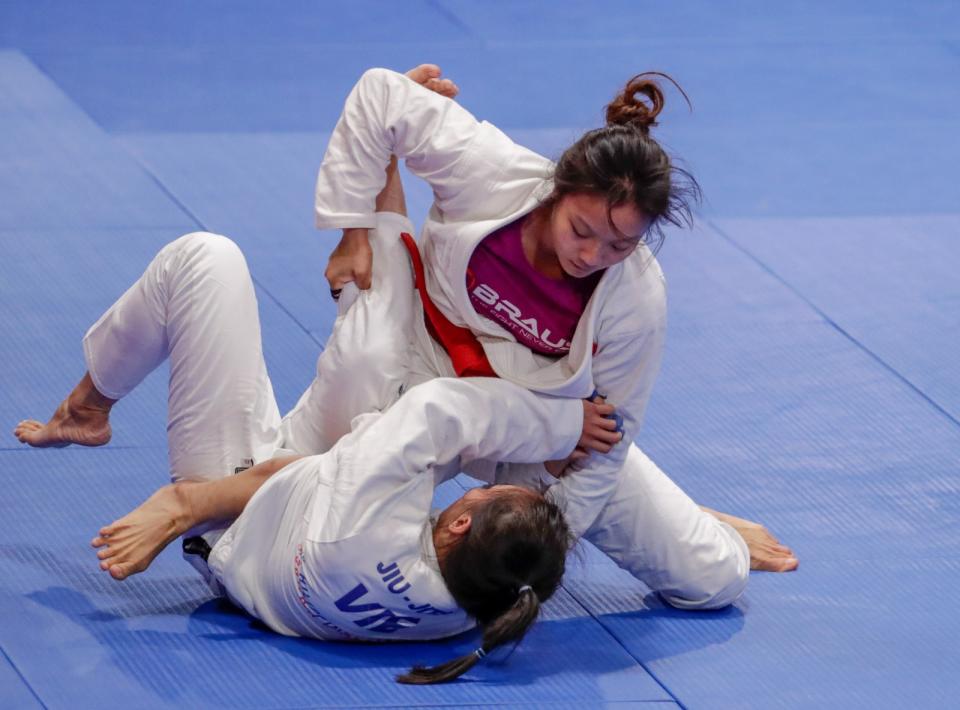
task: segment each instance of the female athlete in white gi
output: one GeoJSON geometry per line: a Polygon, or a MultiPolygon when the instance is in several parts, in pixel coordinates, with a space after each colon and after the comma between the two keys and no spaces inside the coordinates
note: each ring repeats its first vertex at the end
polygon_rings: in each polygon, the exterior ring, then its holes
{"type": "MultiPolygon", "coordinates": [[[[414,330],[407,349],[397,353],[394,337],[379,337],[380,324],[367,324],[350,350],[322,353],[314,393],[306,392],[300,404],[332,395],[352,405],[339,412],[340,421],[310,421],[299,428],[295,411],[290,424],[319,451],[335,442],[355,413],[388,407],[405,384],[484,370],[536,392],[547,410],[563,397],[582,398],[599,391],[618,407],[627,443],[636,436],[660,362],[666,319],[664,279],[647,242],[663,221],[682,223],[689,215],[686,200],[696,195],[696,183],[677,170],[648,132],[663,104],[663,95],[649,76],[635,77],[608,109],[608,127],[587,133],[556,164],[514,143],[491,124],[479,121],[456,103],[422,87],[417,72],[438,83],[439,68],[425,64],[407,76],[379,68],[365,73],[349,95],[320,168],[316,192],[316,223],[321,228],[344,228],[344,237],[332,255],[326,274],[336,292],[352,281],[365,288],[378,257],[365,232],[375,225],[374,204],[393,154],[405,159],[408,169],[431,184],[435,200],[422,232],[425,298],[415,300],[414,330]],[[442,322],[470,331],[481,344],[480,370],[458,361],[437,335],[436,312],[442,322]],[[566,332],[550,331],[527,311],[548,315],[557,283],[567,301],[566,332]],[[376,365],[397,376],[375,383],[359,376],[376,365]],[[516,300],[502,294],[523,280],[536,284],[516,300]],[[508,262],[497,280],[497,260],[508,262]],[[638,92],[648,97],[651,107],[636,99],[638,92]],[[475,276],[482,267],[493,281],[475,276]],[[506,247],[522,258],[503,255],[506,247]]],[[[677,607],[710,609],[731,603],[744,590],[753,552],[754,567],[787,571],[797,565],[792,553],[758,525],[698,507],[631,442],[590,454],[577,475],[554,481],[541,464],[499,467],[496,481],[549,484],[549,498],[562,503],[571,526],[677,607]]],[[[358,298],[347,289],[341,299],[358,298]]]]}
{"type": "MultiPolygon", "coordinates": [[[[163,361],[170,360],[168,439],[172,484],[162,488],[136,510],[100,530],[93,541],[101,568],[119,581],[144,570],[165,546],[183,534],[185,555],[215,588],[278,633],[324,639],[376,641],[436,639],[459,633],[479,622],[484,631],[482,645],[473,653],[433,668],[416,668],[399,679],[407,683],[431,683],[455,678],[498,645],[521,638],[560,582],[572,537],[558,507],[530,489],[507,485],[473,489],[431,521],[430,508],[435,486],[465,469],[489,476],[497,462],[528,462],[562,458],[592,441],[581,435],[584,422],[597,421],[608,409],[564,398],[547,412],[534,394],[497,378],[436,379],[408,390],[388,412],[357,416],[351,431],[322,456],[286,437],[263,358],[254,289],[241,251],[226,237],[194,232],[164,246],[139,279],[89,330],[82,341],[88,372],[47,424],[23,420],[14,433],[32,446],[101,445],[110,439],[109,410],[163,361]]],[[[327,349],[342,349],[341,339],[406,300],[412,307],[413,285],[408,262],[397,259],[390,273],[377,271],[377,286],[340,318],[327,349]]],[[[379,234],[394,236],[402,217],[385,213],[370,237],[387,254],[391,245],[379,243],[379,234]]],[[[329,399],[317,405],[330,410],[340,405],[329,399]]],[[[323,417],[300,406],[304,418],[323,417]]]]}

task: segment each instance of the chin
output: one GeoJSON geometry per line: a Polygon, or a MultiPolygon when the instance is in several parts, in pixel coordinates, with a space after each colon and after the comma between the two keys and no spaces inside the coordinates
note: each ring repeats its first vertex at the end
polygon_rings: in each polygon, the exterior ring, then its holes
{"type": "Polygon", "coordinates": [[[585,278],[594,273],[598,269],[589,269],[581,270],[575,269],[571,266],[562,265],[563,270],[566,275],[572,278],[579,279],[585,278]]]}

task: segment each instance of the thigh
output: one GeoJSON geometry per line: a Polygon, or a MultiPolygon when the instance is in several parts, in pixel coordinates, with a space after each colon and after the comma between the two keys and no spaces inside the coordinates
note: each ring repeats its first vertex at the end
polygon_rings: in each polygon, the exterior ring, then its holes
{"type": "Polygon", "coordinates": [[[416,296],[408,255],[400,239],[401,232],[412,232],[412,224],[404,217],[391,213],[379,213],[378,227],[369,233],[374,254],[372,287],[361,292],[351,283],[343,290],[338,306],[338,316],[331,335],[318,359],[316,376],[293,410],[283,418],[282,436],[285,447],[303,454],[323,453],[349,431],[351,422],[359,414],[386,409],[399,397],[409,369],[410,344],[416,296]]]}
{"type": "Polygon", "coordinates": [[[617,487],[610,501],[584,537],[626,569],[676,606],[694,608],[718,607],[732,602],[743,591],[749,569],[749,555],[744,542],[734,530],[703,511],[651,460],[636,445],[631,444],[617,487]]]}
{"type": "Polygon", "coordinates": [[[244,256],[232,241],[216,235],[198,233],[185,238],[176,259],[171,262],[166,282],[166,329],[169,346],[170,373],[168,408],[168,444],[172,479],[216,479],[271,456],[278,443],[280,417],[263,356],[257,299],[244,256]]]}

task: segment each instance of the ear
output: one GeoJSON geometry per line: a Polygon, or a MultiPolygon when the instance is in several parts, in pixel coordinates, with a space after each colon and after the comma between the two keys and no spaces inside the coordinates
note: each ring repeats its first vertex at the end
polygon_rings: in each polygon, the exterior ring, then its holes
{"type": "Polygon", "coordinates": [[[456,536],[461,536],[466,534],[470,529],[472,522],[472,515],[468,512],[464,512],[453,521],[448,524],[447,528],[450,533],[456,536]]]}

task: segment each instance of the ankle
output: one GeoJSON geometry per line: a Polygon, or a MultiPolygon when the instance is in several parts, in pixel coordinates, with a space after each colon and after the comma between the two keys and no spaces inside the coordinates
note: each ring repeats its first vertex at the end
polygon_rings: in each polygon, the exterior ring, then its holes
{"type": "Polygon", "coordinates": [[[88,371],[68,397],[68,407],[73,411],[81,413],[99,413],[108,414],[117,400],[111,399],[102,394],[95,386],[88,371]]]}
{"type": "Polygon", "coordinates": [[[173,518],[173,524],[177,535],[181,535],[200,524],[202,520],[198,519],[196,501],[197,487],[202,484],[192,481],[181,481],[170,485],[176,501],[176,508],[173,518]]]}

